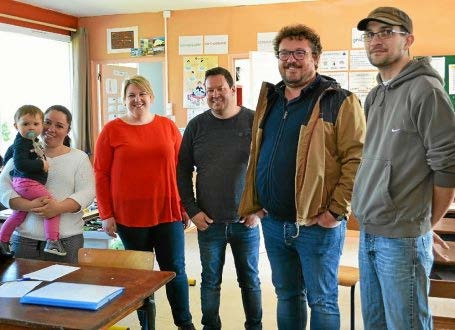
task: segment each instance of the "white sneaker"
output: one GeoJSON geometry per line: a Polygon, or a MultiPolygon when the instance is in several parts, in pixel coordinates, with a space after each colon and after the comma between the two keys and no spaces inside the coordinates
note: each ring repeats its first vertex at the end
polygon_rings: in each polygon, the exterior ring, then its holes
{"type": "Polygon", "coordinates": [[[45,252],[56,255],[62,256],[66,256],[67,253],[62,244],[60,240],[47,240],[46,245],[44,249],[44,253],[45,252]]]}

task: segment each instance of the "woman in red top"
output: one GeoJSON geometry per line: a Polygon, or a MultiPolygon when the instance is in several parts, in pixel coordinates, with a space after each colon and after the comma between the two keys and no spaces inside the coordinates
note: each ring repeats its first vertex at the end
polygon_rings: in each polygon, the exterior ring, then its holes
{"type": "MultiPolygon", "coordinates": [[[[126,249],[146,251],[154,251],[161,270],[176,272],[176,277],[165,287],[175,323],[180,329],[194,329],[190,312],[187,276],[185,272],[183,219],[186,224],[188,217],[181,206],[176,181],[176,167],[181,139],[181,135],[174,123],[170,119],[150,113],[150,107],[155,97],[149,83],[143,76],[134,76],[123,83],[123,100],[129,110],[125,116],[113,120],[105,125],[97,140],[94,166],[96,182],[96,191],[98,207],[104,230],[113,238],[118,233],[126,249]]],[[[145,305],[144,310],[137,310],[142,328],[147,330],[155,312],[145,305]]]]}

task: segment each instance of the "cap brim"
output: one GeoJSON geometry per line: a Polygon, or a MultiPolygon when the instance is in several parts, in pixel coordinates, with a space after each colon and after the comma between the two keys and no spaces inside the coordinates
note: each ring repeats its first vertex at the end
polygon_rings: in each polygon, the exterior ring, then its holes
{"type": "Polygon", "coordinates": [[[379,19],[375,18],[367,18],[363,19],[358,23],[357,28],[360,31],[365,31],[369,22],[371,21],[375,21],[387,24],[392,25],[402,26],[402,24],[398,22],[395,21],[382,18],[379,19]]]}

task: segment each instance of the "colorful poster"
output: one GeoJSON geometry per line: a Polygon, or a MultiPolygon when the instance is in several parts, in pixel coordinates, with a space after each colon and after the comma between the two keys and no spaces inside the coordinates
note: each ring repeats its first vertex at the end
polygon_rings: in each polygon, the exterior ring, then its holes
{"type": "Polygon", "coordinates": [[[205,72],[209,69],[218,66],[218,56],[189,56],[183,58],[183,80],[184,84],[183,89],[183,108],[198,108],[206,106],[206,94],[204,82],[205,72]]]}

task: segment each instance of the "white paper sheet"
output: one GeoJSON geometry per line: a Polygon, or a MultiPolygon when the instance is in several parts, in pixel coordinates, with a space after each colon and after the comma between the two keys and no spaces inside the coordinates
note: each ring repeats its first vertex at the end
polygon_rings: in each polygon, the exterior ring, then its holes
{"type": "Polygon", "coordinates": [[[79,267],[70,266],[62,265],[54,265],[47,267],[37,271],[23,275],[24,278],[28,278],[36,280],[48,281],[52,281],[56,280],[56,279],[66,275],[79,269],[79,267]]]}
{"type": "Polygon", "coordinates": [[[32,290],[41,283],[43,282],[41,281],[14,281],[12,282],[7,282],[1,285],[0,288],[0,297],[5,298],[19,298],[23,296],[27,293],[32,290]]]}

